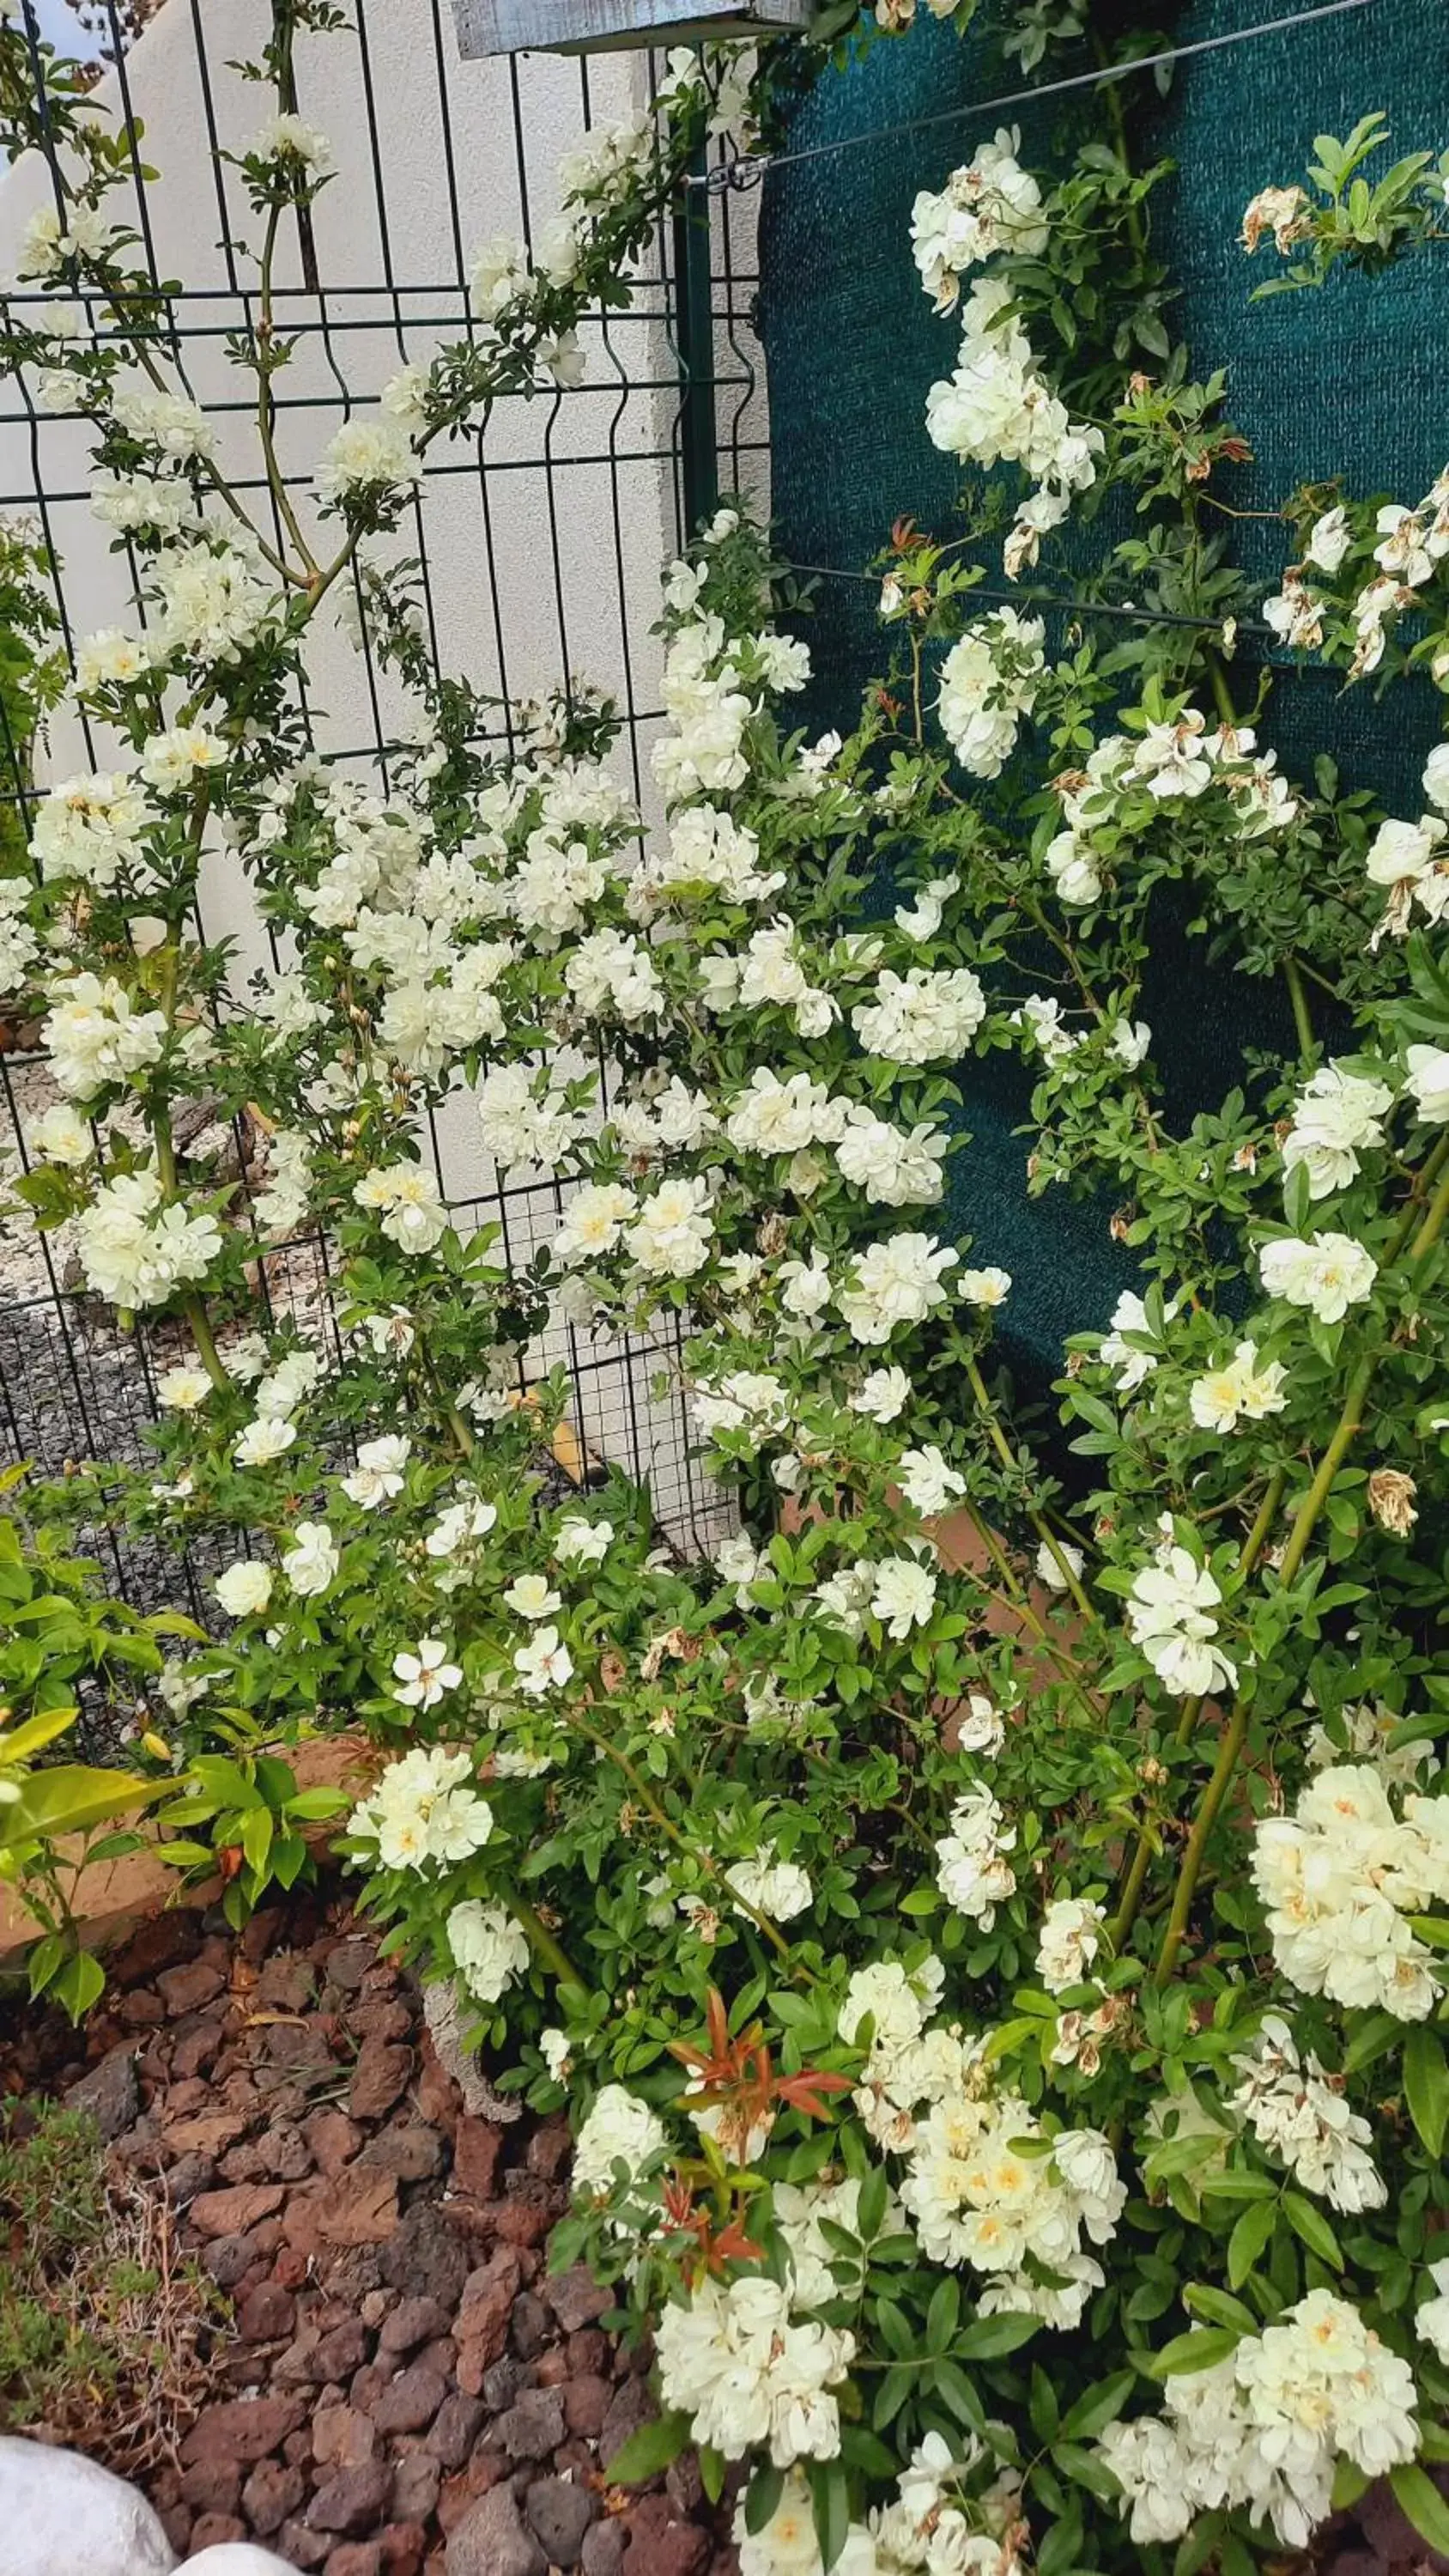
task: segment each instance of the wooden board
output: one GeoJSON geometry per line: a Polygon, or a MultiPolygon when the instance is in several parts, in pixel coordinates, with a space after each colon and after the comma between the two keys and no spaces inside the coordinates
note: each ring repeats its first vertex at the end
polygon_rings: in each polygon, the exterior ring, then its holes
{"type": "Polygon", "coordinates": [[[754,36],[804,27],[811,13],[811,0],[675,0],[453,0],[460,51],[465,58],[537,50],[568,52],[615,50],[734,36],[754,36]]]}

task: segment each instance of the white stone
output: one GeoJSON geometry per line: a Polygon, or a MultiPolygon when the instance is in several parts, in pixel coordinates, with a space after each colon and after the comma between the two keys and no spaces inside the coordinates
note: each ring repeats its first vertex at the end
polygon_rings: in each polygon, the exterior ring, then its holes
{"type": "MultiPolygon", "coordinates": [[[[0,2528],[5,2534],[4,2576],[129,2576],[172,2576],[178,2562],[158,2517],[135,2489],[79,2454],[24,2439],[0,2436],[0,2528]]],[[[253,2576],[273,2576],[278,2561],[261,2561],[253,2576]]]]}
{"type": "Polygon", "coordinates": [[[183,2563],[177,2576],[295,2576],[295,2570],[272,2552],[251,2543],[228,2542],[209,2546],[183,2563]]]}

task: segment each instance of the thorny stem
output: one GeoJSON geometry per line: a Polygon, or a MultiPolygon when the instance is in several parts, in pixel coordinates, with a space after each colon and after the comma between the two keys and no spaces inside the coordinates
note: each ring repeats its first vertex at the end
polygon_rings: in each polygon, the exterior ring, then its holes
{"type": "Polygon", "coordinates": [[[504,1900],[542,1962],[560,1982],[583,1987],[584,1982],[553,1935],[542,1922],[536,1910],[518,1894],[510,1891],[504,1900]]]}
{"type": "Polygon", "coordinates": [[[257,424],[269,488],[280,516],[303,562],[309,584],[315,579],[320,569],[304,534],[281,473],[275,447],[275,405],[271,390],[271,356],[274,333],[273,296],[273,267],[282,207],[280,200],[270,205],[260,262],[257,332],[257,424]]]}
{"type": "MultiPolygon", "coordinates": [[[[1034,1507],[1028,1507],[1026,1516],[1035,1534],[1056,1566],[1063,1584],[1082,1616],[1090,1621],[1096,1618],[1091,1603],[1062,1548],[1047,1522],[1034,1507]]],[[[1012,1473],[1016,1472],[1017,1462],[982,1377],[979,1364],[974,1357],[967,1362],[967,1379],[993,1447],[1001,1463],[1012,1473]]]]}
{"type": "Polygon", "coordinates": [[[1298,960],[1290,954],[1282,959],[1282,969],[1292,1008],[1300,1052],[1305,1060],[1311,1057],[1317,1046],[1302,973],[1298,960]]]}
{"type": "Polygon", "coordinates": [[[965,1507],[975,1532],[987,1550],[1005,1586],[1006,1598],[999,1594],[992,1596],[1025,1626],[1040,1649],[1057,1668],[1094,1726],[1100,1722],[1103,1709],[1084,1684],[1081,1664],[1060,1645],[1034,1606],[1027,1588],[1020,1583],[1001,1542],[984,1515],[969,1504],[965,1507]]]}
{"type": "Polygon", "coordinates": [[[181,1299],[180,1309],[187,1322],[200,1359],[214,1387],[221,1391],[229,1389],[231,1382],[218,1350],[208,1317],[204,1298],[199,1291],[192,1290],[181,1299]]]}
{"type": "Polygon", "coordinates": [[[1118,1910],[1109,1927],[1109,1936],[1114,1953],[1120,1956],[1135,1920],[1156,1846],[1145,1825],[1140,1831],[1124,1884],[1118,1910]]]}

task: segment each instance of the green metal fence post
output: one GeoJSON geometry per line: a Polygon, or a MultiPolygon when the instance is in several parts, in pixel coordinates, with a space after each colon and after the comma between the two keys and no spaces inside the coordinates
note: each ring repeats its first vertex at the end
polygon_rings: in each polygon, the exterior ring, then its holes
{"type": "MultiPolygon", "coordinates": [[[[710,199],[704,186],[685,184],[680,190],[673,216],[673,331],[682,380],[678,431],[685,530],[689,537],[714,513],[719,496],[712,299],[710,199]]],[[[691,164],[690,179],[703,179],[707,166],[703,148],[691,164]]]]}

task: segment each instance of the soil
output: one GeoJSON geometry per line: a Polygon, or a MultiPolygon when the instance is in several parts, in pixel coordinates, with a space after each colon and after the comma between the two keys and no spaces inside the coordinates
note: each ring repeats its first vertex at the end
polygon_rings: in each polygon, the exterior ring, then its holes
{"type": "Polygon", "coordinates": [[[470,2110],[434,2052],[416,1988],[340,1900],[305,1896],[258,1915],[238,1938],[215,1918],[178,1909],[144,1923],[111,1958],[108,1996],[81,2036],[55,2017],[29,2015],[0,2056],[0,2091],[74,2095],[92,2110],[122,2166],[155,2178],[179,2216],[179,2235],[231,2301],[232,2329],[217,2338],[207,2401],[168,2457],[143,2482],[179,2553],[250,2537],[319,2576],[546,2576],[550,2568],[596,2576],[736,2576],[728,2498],[712,2509],[687,2458],[647,2488],[615,2488],[607,2471],[629,2433],[652,2415],[647,2346],[627,2352],[598,2322],[609,2303],[585,2272],[548,2270],[547,2238],[568,2203],[569,2136],[562,2118],[497,2120],[470,2110]]]}

